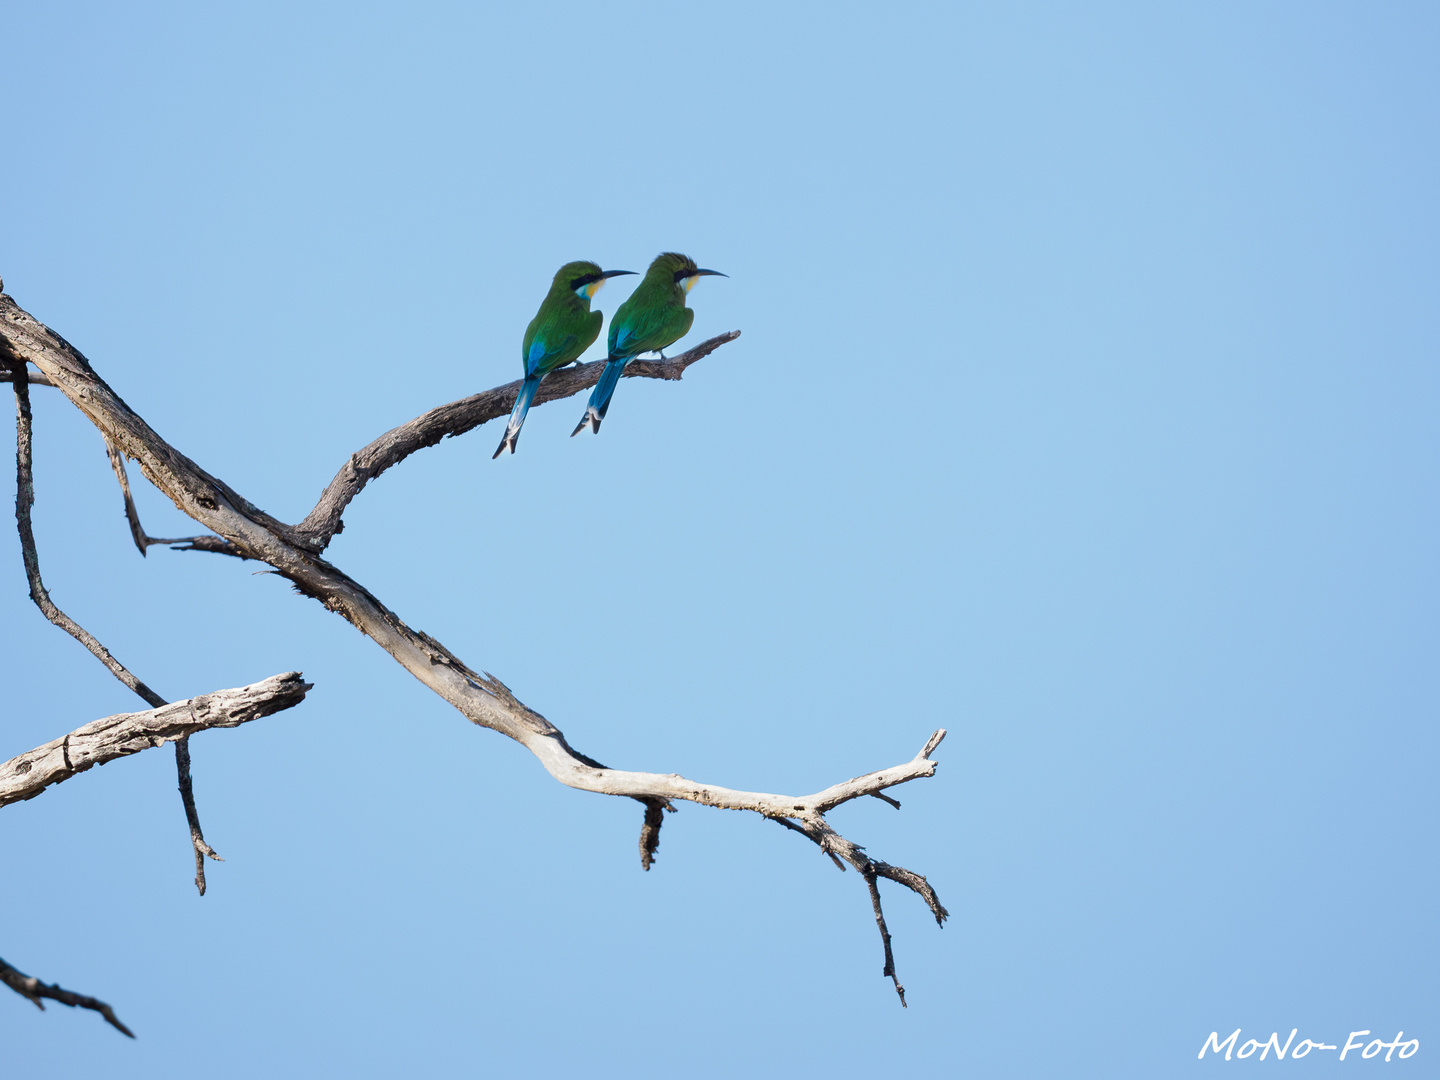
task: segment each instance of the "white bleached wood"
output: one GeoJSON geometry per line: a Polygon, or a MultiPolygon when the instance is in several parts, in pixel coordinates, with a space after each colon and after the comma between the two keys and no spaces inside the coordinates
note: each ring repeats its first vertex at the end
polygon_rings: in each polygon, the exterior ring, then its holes
{"type": "Polygon", "coordinates": [[[86,724],[68,734],[0,764],[0,807],[36,797],[47,788],[97,766],[210,728],[231,727],[298,705],[310,687],[298,672],[289,672],[243,687],[216,691],[140,712],[111,715],[86,724]]]}

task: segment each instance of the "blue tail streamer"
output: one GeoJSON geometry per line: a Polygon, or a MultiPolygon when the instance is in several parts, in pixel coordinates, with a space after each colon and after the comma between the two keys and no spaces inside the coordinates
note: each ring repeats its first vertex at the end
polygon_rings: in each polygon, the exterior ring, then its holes
{"type": "Polygon", "coordinates": [[[525,378],[519,393],[500,444],[492,458],[497,458],[508,449],[513,454],[518,440],[518,436],[529,408],[540,384],[542,376],[530,375],[525,378]]]}

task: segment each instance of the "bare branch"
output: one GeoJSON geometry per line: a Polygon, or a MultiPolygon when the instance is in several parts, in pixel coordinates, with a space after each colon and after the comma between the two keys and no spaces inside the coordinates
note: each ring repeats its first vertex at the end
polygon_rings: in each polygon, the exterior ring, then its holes
{"type": "MultiPolygon", "coordinates": [[[[509,415],[522,382],[518,380],[434,409],[386,433],[350,457],[326,489],[315,507],[293,531],[292,542],[310,553],[323,552],[335,534],[343,530],[341,516],[345,508],[368,483],[416,451],[437,444],[443,437],[460,435],[492,419],[509,415]]],[[[652,361],[632,360],[627,366],[623,376],[679,380],[687,368],[741,334],[737,330],[711,338],[674,358],[652,361]]],[[[544,377],[531,407],[572,396],[593,386],[605,364],[604,360],[561,369],[544,377]]]]}
{"type": "Polygon", "coordinates": [[[891,937],[885,921],[875,873],[872,869],[862,874],[869,890],[874,914],[882,940],[885,963],[881,974],[891,978],[903,1008],[906,1007],[904,986],[898,980],[893,957],[891,937]]]}
{"type": "Polygon", "coordinates": [[[311,687],[298,672],[287,672],[244,687],[215,691],[141,712],[112,715],[90,722],[59,738],[0,764],[0,807],[36,797],[47,788],[107,762],[187,737],[197,731],[236,726],[298,705],[311,687]]]}
{"type": "Polygon", "coordinates": [[[116,1016],[111,1006],[95,998],[67,991],[56,985],[47,985],[35,978],[24,974],[0,958],[0,980],[16,992],[31,1001],[43,1011],[44,1007],[42,999],[50,999],[72,1007],[81,1007],[99,1012],[107,1022],[125,1035],[133,1039],[135,1035],[116,1016]]]}
{"type": "MultiPolygon", "coordinates": [[[[896,973],[889,931],[885,922],[876,877],[884,877],[905,885],[925,900],[937,922],[942,928],[948,913],[925,878],[911,871],[869,858],[862,847],[839,835],[819,811],[806,811],[795,822],[780,820],[789,828],[806,836],[818,845],[842,871],[847,863],[855,867],[867,884],[884,952],[885,961],[883,975],[892,979],[902,1007],[906,1007],[904,988],[896,973]]],[[[933,736],[922,753],[933,749],[940,740],[933,736]]],[[[943,738],[944,731],[935,734],[943,738]]]]}
{"type": "MultiPolygon", "coordinates": [[[[34,500],[33,467],[33,423],[28,394],[28,372],[23,362],[0,355],[12,371],[17,407],[17,481],[16,516],[31,598],[47,619],[80,641],[122,682],[154,708],[165,706],[166,702],[111,655],[103,645],[53,603],[41,579],[30,513],[34,500]]],[[[176,742],[176,757],[179,785],[197,867],[195,882],[201,897],[207,892],[203,861],[205,857],[223,861],[204,839],[195,806],[187,735],[176,742]]],[[[141,528],[130,491],[123,457],[110,439],[105,437],[107,452],[123,491],[132,533],[143,556],[150,540],[141,528]]]]}
{"type": "Polygon", "coordinates": [[[140,554],[145,557],[149,546],[188,544],[192,547],[177,550],[223,550],[223,545],[212,548],[200,548],[195,544],[210,541],[222,541],[217,537],[153,538],[147,535],[138,517],[138,512],[130,488],[124,457],[107,437],[105,443],[108,458],[122,490],[127,520],[133,539],[140,554]]]}
{"type": "MultiPolygon", "coordinates": [[[[55,387],[55,383],[46,376],[37,372],[30,372],[28,376],[28,383],[33,386],[55,387]]],[[[5,365],[0,365],[0,383],[15,381],[15,376],[5,365]]]]}
{"type": "MultiPolygon", "coordinates": [[[[0,348],[50,374],[62,391],[184,512],[234,545],[240,555],[266,562],[304,594],[316,599],[376,642],[413,675],[477,725],[494,730],[526,746],[556,780],[573,788],[648,801],[682,800],[791,820],[831,857],[907,885],[924,897],[939,920],[946,914],[922,876],[870,860],[861,848],[835,833],[822,815],[837,805],[919,778],[933,776],[936,766],[929,756],[945,735],[938,730],[911,761],[837,784],[809,796],[793,796],[741,791],[692,781],[678,775],[608,769],[572,748],[558,728],[521,702],[497,677],[477,673],[432,637],[412,629],[360,584],[314,553],[338,526],[340,510],[368,480],[412,451],[479,422],[478,416],[501,416],[513,400],[515,385],[491,391],[489,405],[472,404],[464,419],[445,413],[463,403],[436,410],[374,442],[343,469],[303,527],[291,529],[249,503],[169,445],[120,399],[77,350],[17,306],[8,296],[0,295],[0,348]]],[[[595,373],[591,369],[564,371],[548,399],[582,390],[595,373]]],[[[554,374],[540,387],[543,399],[554,374]]]]}
{"type": "Polygon", "coordinates": [[[204,896],[207,890],[204,861],[207,857],[215,861],[225,861],[205,840],[198,817],[194,796],[189,747],[189,735],[183,735],[175,741],[175,752],[179,791],[185,812],[191,838],[196,870],[194,882],[200,896],[204,896]]]}
{"type": "Polygon", "coordinates": [[[51,599],[41,579],[30,513],[34,501],[32,427],[26,370],[23,364],[12,365],[17,411],[17,477],[16,516],[31,599],[50,622],[69,633],[102,662],[113,675],[149,704],[156,707],[163,706],[165,701],[116,660],[101,643],[58,608],[51,599]]]}
{"type": "Polygon", "coordinates": [[[903,868],[873,860],[872,866],[876,873],[880,876],[904,885],[921,896],[929,908],[938,925],[942,927],[949,914],[940,902],[934,890],[923,876],[903,868]]]}

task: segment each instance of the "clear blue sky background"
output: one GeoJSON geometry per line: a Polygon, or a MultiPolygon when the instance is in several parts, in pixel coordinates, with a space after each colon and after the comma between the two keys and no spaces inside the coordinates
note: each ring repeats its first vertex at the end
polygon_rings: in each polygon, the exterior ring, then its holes
{"type": "MultiPolygon", "coordinates": [[[[127,1042],[92,1015],[0,996],[0,1045],[13,1075],[259,1077],[778,1075],[1168,1076],[1239,1068],[1194,1057],[1212,1029],[1336,1040],[1361,1027],[1423,1040],[1409,1076],[1440,1054],[1436,989],[1437,303],[1440,13],[1429,3],[956,4],[105,5],[13,4],[4,17],[0,272],[16,301],[73,341],[163,436],[273,514],[298,521],[350,451],[425,409],[516,377],[521,335],[558,264],[579,257],[640,271],[659,250],[677,249],[731,275],[696,288],[693,341],[736,327],[745,333],[675,384],[626,380],[600,436],[569,439],[579,399],[534,410],[515,458],[491,462],[498,424],[417,455],[361,495],[329,554],[411,623],[506,682],[601,761],[794,794],[910,758],[935,727],[950,728],[937,777],[836,812],[834,823],[877,856],[927,873],[954,917],[941,932],[912,895],[884,889],[909,1010],[894,1000],[862,882],[772,823],[687,805],[667,822],[656,868],[639,871],[636,804],[562,789],[513,743],[469,725],[348,625],[248,563],[131,546],[98,434],[54,391],[36,390],[39,553],[54,598],[163,695],[176,698],[301,668],[316,687],[297,710],[193,741],[200,812],[223,863],[197,899],[170,751],[143,753],[0,812],[0,955],[25,971],[110,1000],[141,1038],[127,1042]]],[[[14,754],[138,701],[29,605],[13,530],[0,529],[0,755],[14,754]]],[[[139,506],[152,535],[194,529],[141,480],[139,506]]],[[[599,294],[607,314],[629,291],[628,278],[599,294]]]]}

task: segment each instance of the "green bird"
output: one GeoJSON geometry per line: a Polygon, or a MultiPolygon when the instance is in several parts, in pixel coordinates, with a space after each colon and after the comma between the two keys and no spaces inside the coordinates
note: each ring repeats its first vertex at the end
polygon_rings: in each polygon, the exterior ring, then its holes
{"type": "Polygon", "coordinates": [[[555,274],[551,286],[536,315],[528,325],[522,344],[523,382],[500,444],[492,458],[497,458],[508,449],[513,454],[525,417],[541,381],[546,374],[576,360],[597,339],[603,320],[602,313],[590,311],[590,302],[607,278],[636,273],[622,270],[603,271],[598,264],[587,261],[565,263],[555,274]]]}
{"type": "Polygon", "coordinates": [[[613,314],[609,330],[607,363],[594,388],[581,421],[572,433],[572,437],[588,427],[597,433],[626,363],[638,354],[663,350],[689,332],[695,313],[686,306],[686,297],[700,276],[729,276],[713,270],[698,268],[693,259],[679,253],[662,253],[652,262],[642,281],[632,294],[613,314]]]}

